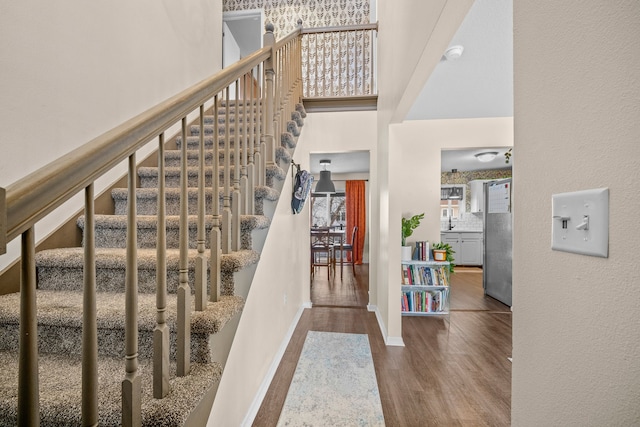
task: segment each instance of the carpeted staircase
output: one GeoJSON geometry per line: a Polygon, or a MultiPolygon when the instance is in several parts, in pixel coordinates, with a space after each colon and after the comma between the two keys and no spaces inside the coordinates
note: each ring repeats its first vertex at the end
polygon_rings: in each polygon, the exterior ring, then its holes
{"type": "MultiPolygon", "coordinates": [[[[215,337],[243,309],[252,274],[240,274],[244,271],[253,271],[270,222],[268,205],[277,202],[305,114],[303,107],[298,105],[276,150],[276,165],[267,169],[267,186],[256,188],[256,214],[241,216],[241,250],[221,256],[221,299],[208,305],[206,311],[191,313],[191,374],[184,377],[177,377],[172,363],[171,393],[165,399],[153,399],[152,394],[152,370],[153,332],[156,325],[156,257],[158,168],[140,167],[138,171],[140,187],[137,191],[139,346],[139,370],[143,382],[142,414],[143,426],[183,426],[207,393],[214,393],[222,373],[222,366],[213,358],[215,337]]],[[[43,250],[36,254],[41,426],[81,425],[81,382],[83,247],[43,250]]],[[[115,188],[111,193],[115,203],[114,215],[96,215],[96,242],[99,404],[99,423],[104,426],[121,425],[121,383],[125,375],[124,344],[127,189],[115,188]]],[[[17,424],[19,311],[19,294],[0,296],[0,362],[3,374],[0,383],[0,426],[17,424]]],[[[175,360],[176,291],[178,286],[179,186],[182,137],[177,137],[166,146],[176,145],[177,150],[166,150],[167,262],[167,322],[171,330],[171,361],[175,360]]],[[[189,189],[189,284],[193,290],[196,250],[196,226],[199,126],[191,126],[187,137],[189,189]]],[[[215,195],[211,190],[212,161],[220,162],[220,180],[222,185],[224,166],[223,136],[219,147],[213,147],[214,115],[207,115],[205,121],[207,212],[211,212],[212,199],[222,203],[223,187],[215,195]]],[[[219,108],[219,132],[224,135],[228,125],[232,143],[237,130],[234,113],[235,105],[231,100],[229,120],[225,116],[227,108],[219,108]]],[[[207,232],[212,226],[212,216],[206,216],[207,232]]],[[[76,223],[84,231],[85,221],[82,216],[76,223]]]]}

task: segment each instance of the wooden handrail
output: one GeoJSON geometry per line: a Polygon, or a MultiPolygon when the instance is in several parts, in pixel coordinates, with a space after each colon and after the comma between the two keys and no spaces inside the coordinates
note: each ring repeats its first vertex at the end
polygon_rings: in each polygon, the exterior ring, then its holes
{"type": "MultiPolygon", "coordinates": [[[[236,80],[238,75],[243,75],[271,56],[271,47],[264,47],[229,67],[155,106],[107,132],[14,183],[6,187],[6,235],[7,244],[47,215],[154,138],[236,80]]],[[[0,232],[3,224],[0,211],[0,232]]]]}
{"type": "Polygon", "coordinates": [[[350,31],[371,30],[378,30],[378,22],[375,23],[354,25],[342,26],[317,27],[313,28],[304,28],[301,30],[302,34],[330,33],[335,32],[346,32],[350,31]]]}

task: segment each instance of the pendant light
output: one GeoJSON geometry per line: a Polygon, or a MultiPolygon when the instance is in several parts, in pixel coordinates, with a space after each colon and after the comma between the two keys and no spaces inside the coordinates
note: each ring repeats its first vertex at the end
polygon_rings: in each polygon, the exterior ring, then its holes
{"type": "Polygon", "coordinates": [[[461,200],[462,198],[462,192],[460,187],[452,187],[450,190],[448,199],[451,200],[461,200]]]}
{"type": "Polygon", "coordinates": [[[317,193],[335,193],[335,186],[331,179],[331,171],[327,170],[327,166],[331,164],[331,160],[324,159],[319,162],[323,169],[320,173],[320,178],[316,186],[315,191],[317,193]]]}
{"type": "MultiPolygon", "coordinates": [[[[449,189],[449,193],[447,199],[450,200],[462,200],[463,196],[461,187],[452,187],[449,189]]],[[[456,169],[452,169],[451,172],[451,177],[453,182],[456,182],[458,177],[458,170],[456,169]]]]}

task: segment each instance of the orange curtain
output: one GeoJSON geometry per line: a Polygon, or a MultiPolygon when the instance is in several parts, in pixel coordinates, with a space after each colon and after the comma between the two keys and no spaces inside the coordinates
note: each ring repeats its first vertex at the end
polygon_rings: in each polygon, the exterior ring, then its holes
{"type": "MultiPolygon", "coordinates": [[[[346,183],[346,189],[345,193],[346,201],[346,214],[347,218],[346,223],[347,237],[346,235],[347,242],[353,245],[354,264],[362,264],[363,256],[363,251],[366,229],[366,214],[365,181],[361,180],[348,180],[346,183]],[[355,242],[350,242],[354,226],[358,227],[355,242]]],[[[349,262],[352,259],[348,258],[349,262]]]]}

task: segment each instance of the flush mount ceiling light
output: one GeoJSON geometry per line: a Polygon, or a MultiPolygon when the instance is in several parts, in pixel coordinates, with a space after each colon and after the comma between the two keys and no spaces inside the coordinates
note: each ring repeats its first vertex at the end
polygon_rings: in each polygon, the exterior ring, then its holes
{"type": "Polygon", "coordinates": [[[493,160],[497,155],[499,153],[495,152],[482,152],[474,155],[481,162],[489,162],[493,160]]]}
{"type": "Polygon", "coordinates": [[[461,57],[464,50],[464,47],[460,45],[456,45],[450,47],[445,51],[444,56],[447,60],[455,60],[461,57]]]}
{"type": "Polygon", "coordinates": [[[331,179],[331,172],[325,168],[331,164],[331,160],[323,159],[319,162],[323,169],[320,173],[320,178],[316,186],[315,191],[317,193],[335,193],[335,186],[331,179]]]}

